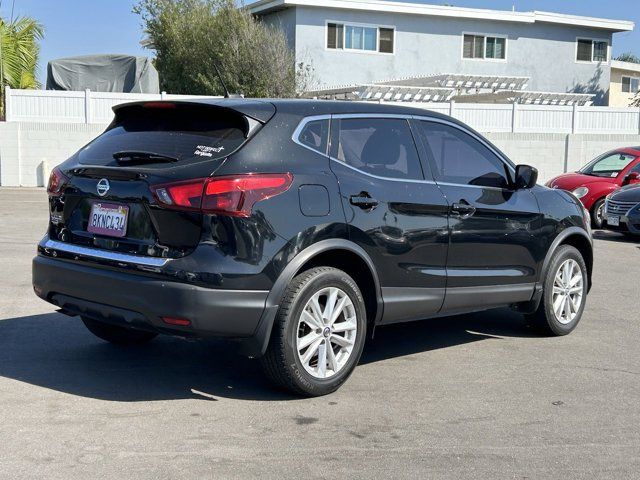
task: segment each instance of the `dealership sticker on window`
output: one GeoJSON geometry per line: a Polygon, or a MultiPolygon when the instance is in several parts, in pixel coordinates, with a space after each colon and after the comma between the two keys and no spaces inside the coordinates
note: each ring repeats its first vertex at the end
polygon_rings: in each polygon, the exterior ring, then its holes
{"type": "Polygon", "coordinates": [[[214,153],[219,153],[225,150],[223,146],[216,147],[212,147],[208,146],[198,145],[195,150],[193,155],[207,157],[212,157],[214,153]]]}

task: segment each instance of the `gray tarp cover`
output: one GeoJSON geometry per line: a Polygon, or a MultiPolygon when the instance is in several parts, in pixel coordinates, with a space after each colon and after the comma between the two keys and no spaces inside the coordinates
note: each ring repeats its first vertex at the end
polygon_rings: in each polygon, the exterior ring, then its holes
{"type": "Polygon", "coordinates": [[[48,63],[46,90],[60,90],[81,91],[87,89],[100,92],[153,93],[159,93],[159,82],[158,73],[149,58],[125,55],[111,54],[107,55],[92,55],[64,58],[53,60],[48,63]]]}

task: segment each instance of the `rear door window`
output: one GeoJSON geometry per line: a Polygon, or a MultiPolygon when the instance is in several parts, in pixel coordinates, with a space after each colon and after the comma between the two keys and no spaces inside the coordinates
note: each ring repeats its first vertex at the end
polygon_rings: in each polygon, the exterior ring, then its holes
{"type": "Polygon", "coordinates": [[[408,121],[404,119],[358,118],[351,119],[347,118],[337,120],[337,150],[334,154],[337,160],[366,173],[382,177],[402,179],[424,179],[416,147],[411,132],[408,121]]]}
{"type": "Polygon", "coordinates": [[[246,141],[248,126],[246,119],[240,114],[224,109],[205,107],[176,105],[172,107],[157,108],[149,108],[138,106],[127,108],[121,111],[107,131],[98,137],[79,152],[79,162],[88,165],[118,165],[113,155],[118,152],[145,152],[175,158],[179,164],[192,163],[206,160],[223,158],[239,148],[246,141]]]}

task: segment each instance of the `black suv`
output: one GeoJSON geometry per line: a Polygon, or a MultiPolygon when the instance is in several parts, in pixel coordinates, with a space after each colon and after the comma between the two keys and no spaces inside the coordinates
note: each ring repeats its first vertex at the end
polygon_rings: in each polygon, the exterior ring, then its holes
{"type": "Polygon", "coordinates": [[[226,99],[188,102],[143,102],[116,106],[114,121],[106,131],[53,171],[49,183],[50,225],[33,262],[33,287],[38,296],[58,306],[63,313],[79,316],[91,332],[108,341],[127,345],[144,343],[160,333],[182,336],[222,336],[239,341],[244,354],[262,358],[267,374],[278,383],[303,395],[321,395],[337,390],[357,365],[366,337],[377,326],[511,305],[552,335],[567,335],[581,319],[591,281],[593,257],[588,214],[573,195],[536,185],[537,172],[531,166],[517,166],[483,137],[453,118],[414,108],[366,103],[319,101],[226,99]]]}

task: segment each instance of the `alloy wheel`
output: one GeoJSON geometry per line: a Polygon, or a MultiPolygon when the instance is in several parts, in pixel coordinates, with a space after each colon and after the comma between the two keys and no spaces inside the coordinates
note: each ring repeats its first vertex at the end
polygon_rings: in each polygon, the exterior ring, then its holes
{"type": "Polygon", "coordinates": [[[313,294],[306,304],[299,318],[297,328],[296,350],[300,361],[306,371],[315,378],[325,379],[334,376],[345,366],[352,354],[357,334],[357,314],[353,303],[346,292],[336,287],[326,287],[313,294]]]}
{"type": "Polygon", "coordinates": [[[573,259],[567,259],[562,263],[557,271],[554,279],[552,300],[553,302],[553,310],[557,320],[564,325],[571,323],[576,317],[582,304],[584,290],[583,286],[584,282],[584,275],[577,261],[573,259]]]}

